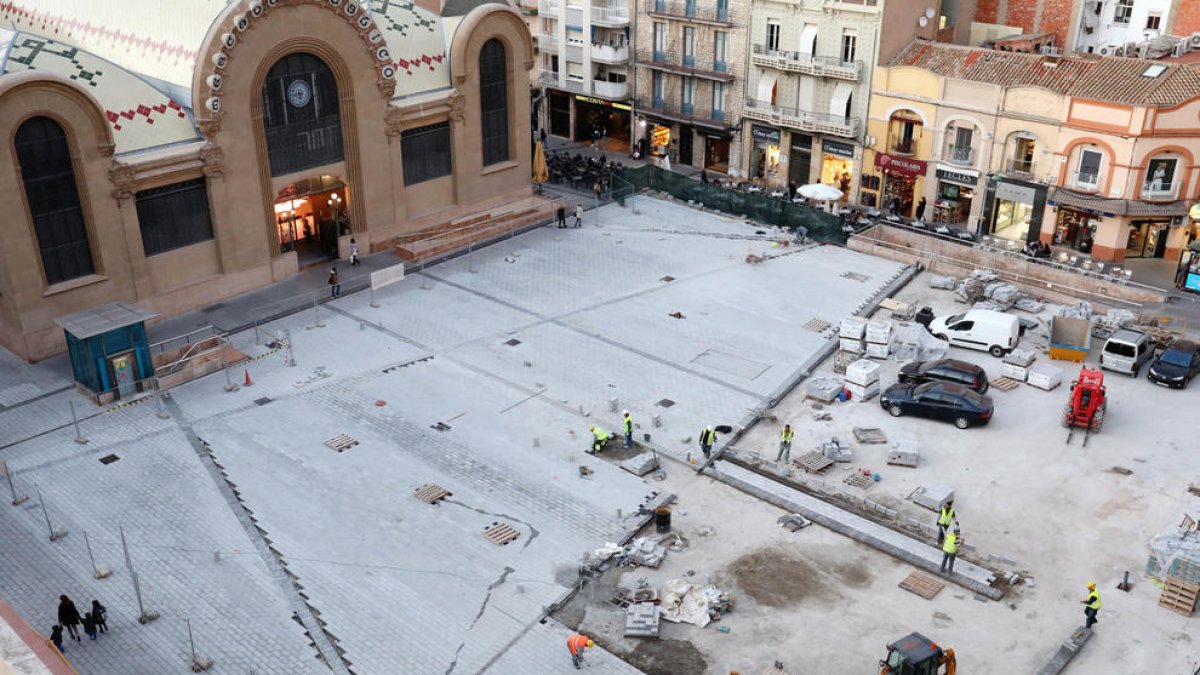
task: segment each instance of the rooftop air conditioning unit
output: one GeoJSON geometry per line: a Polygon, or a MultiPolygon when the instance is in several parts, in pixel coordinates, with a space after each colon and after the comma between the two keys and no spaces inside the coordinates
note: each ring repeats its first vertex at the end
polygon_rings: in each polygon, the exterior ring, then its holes
{"type": "Polygon", "coordinates": [[[1200,32],[1196,33],[1193,33],[1190,39],[1190,43],[1193,48],[1200,48],[1200,32]]]}
{"type": "Polygon", "coordinates": [[[1190,50],[1190,43],[1186,39],[1175,44],[1172,49],[1172,57],[1180,57],[1189,52],[1190,50]]]}
{"type": "Polygon", "coordinates": [[[1116,57],[1126,57],[1126,49],[1124,45],[1117,45],[1112,47],[1112,55],[1116,57]]]}
{"type": "Polygon", "coordinates": [[[1105,45],[1107,46],[1102,46],[1098,49],[1098,53],[1103,56],[1110,56],[1114,55],[1115,47],[1111,45],[1105,45]]]}

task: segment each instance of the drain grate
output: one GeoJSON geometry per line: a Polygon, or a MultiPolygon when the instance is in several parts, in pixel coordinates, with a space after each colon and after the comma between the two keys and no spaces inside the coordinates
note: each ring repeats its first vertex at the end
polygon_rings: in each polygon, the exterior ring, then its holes
{"type": "Polygon", "coordinates": [[[119,460],[119,456],[112,454],[107,455],[107,456],[99,458],[100,462],[105,465],[111,464],[119,460]]]}
{"type": "Polygon", "coordinates": [[[516,346],[521,344],[523,343],[519,340],[514,338],[505,342],[504,344],[508,346],[516,346]]]}
{"type": "Polygon", "coordinates": [[[855,471],[843,479],[843,483],[849,486],[864,490],[870,489],[875,484],[871,476],[863,474],[859,471],[855,471]]]}
{"type": "Polygon", "coordinates": [[[671,282],[675,280],[675,277],[668,275],[661,278],[660,281],[667,282],[671,282]]]}
{"type": "Polygon", "coordinates": [[[432,505],[445,498],[453,494],[443,487],[432,483],[428,483],[414,490],[414,495],[420,500],[432,505]]]}
{"type": "Polygon", "coordinates": [[[871,278],[870,276],[854,272],[846,272],[841,275],[842,278],[862,282],[866,282],[871,278]]]}
{"type": "Polygon", "coordinates": [[[675,405],[675,401],[665,398],[657,402],[655,405],[665,408],[669,408],[675,405]]]}
{"type": "Polygon", "coordinates": [[[359,444],[357,440],[345,434],[341,434],[324,442],[324,445],[341,453],[359,444]]]}
{"type": "Polygon", "coordinates": [[[484,528],[484,534],[487,539],[498,545],[506,545],[519,537],[519,531],[506,523],[494,522],[489,526],[484,528]]]}
{"type": "Polygon", "coordinates": [[[820,333],[826,330],[831,326],[830,322],[820,319],[814,318],[802,325],[802,328],[813,332],[820,333]]]}
{"type": "Polygon", "coordinates": [[[271,402],[273,400],[269,397],[263,397],[256,399],[252,402],[259,406],[265,405],[271,402]]]}

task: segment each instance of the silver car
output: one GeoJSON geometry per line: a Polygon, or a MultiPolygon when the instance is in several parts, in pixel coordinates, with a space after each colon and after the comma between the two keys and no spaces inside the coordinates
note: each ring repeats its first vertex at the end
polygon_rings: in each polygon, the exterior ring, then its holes
{"type": "Polygon", "coordinates": [[[1120,329],[1109,338],[1103,348],[1100,358],[1100,366],[1105,369],[1130,375],[1135,378],[1139,375],[1141,367],[1153,358],[1155,350],[1155,343],[1148,335],[1139,331],[1128,329],[1120,329]]]}

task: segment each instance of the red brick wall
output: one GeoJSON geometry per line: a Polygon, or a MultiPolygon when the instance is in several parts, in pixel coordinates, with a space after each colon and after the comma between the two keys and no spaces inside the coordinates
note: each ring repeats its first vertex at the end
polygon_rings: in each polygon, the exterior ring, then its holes
{"type": "Polygon", "coordinates": [[[1070,25],[1074,3],[1061,0],[1040,0],[1042,4],[1039,26],[1035,27],[1037,32],[1053,32],[1055,36],[1055,44],[1061,49],[1067,46],[1067,38],[1070,31],[1070,25]]]}
{"type": "Polygon", "coordinates": [[[975,21],[983,23],[998,23],[999,0],[978,0],[976,7],[975,21]]]}
{"type": "MultiPolygon", "coordinates": [[[[1045,32],[1053,32],[1055,36],[1055,44],[1061,48],[1066,45],[1074,3],[1067,0],[1008,0],[1005,12],[1000,13],[1000,0],[977,0],[975,21],[1019,27],[1025,34],[1045,32]]],[[[1197,23],[1200,23],[1200,2],[1183,3],[1194,5],[1189,11],[1195,15],[1197,23]]]]}
{"type": "Polygon", "coordinates": [[[1200,32],[1200,2],[1196,2],[1192,0],[1181,0],[1177,5],[1172,27],[1170,33],[1176,35],[1189,36],[1193,33],[1200,32]]]}

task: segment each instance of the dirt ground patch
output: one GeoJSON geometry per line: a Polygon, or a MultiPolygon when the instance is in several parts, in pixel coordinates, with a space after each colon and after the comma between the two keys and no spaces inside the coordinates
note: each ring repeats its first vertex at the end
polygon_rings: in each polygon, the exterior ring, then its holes
{"type": "Polygon", "coordinates": [[[690,641],[676,640],[642,641],[627,657],[627,661],[648,675],[679,675],[685,673],[702,673],[706,671],[708,664],[702,653],[690,641]]]}
{"type": "MultiPolygon", "coordinates": [[[[822,570],[807,561],[792,557],[782,551],[771,549],[762,549],[742,556],[729,565],[728,570],[743,593],[762,605],[773,607],[786,607],[810,599],[830,601],[837,599],[840,595],[830,583],[822,570]]],[[[860,574],[867,575],[864,569],[860,574]]]]}

